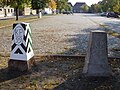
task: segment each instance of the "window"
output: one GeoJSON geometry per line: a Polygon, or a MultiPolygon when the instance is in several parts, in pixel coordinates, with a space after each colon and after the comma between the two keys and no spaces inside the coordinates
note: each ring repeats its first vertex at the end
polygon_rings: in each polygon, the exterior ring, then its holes
{"type": "Polygon", "coordinates": [[[1,12],[3,10],[1,9],[0,9],[1,12]]]}
{"type": "Polygon", "coordinates": [[[8,9],[8,13],[10,13],[10,9],[8,9]]]}
{"type": "Polygon", "coordinates": [[[13,12],[13,9],[11,9],[11,12],[13,12]]]}

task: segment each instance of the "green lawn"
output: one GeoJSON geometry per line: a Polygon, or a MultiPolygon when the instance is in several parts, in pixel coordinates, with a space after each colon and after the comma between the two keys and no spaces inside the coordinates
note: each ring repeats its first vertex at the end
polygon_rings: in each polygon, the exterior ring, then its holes
{"type": "Polygon", "coordinates": [[[8,26],[13,24],[13,23],[26,22],[31,22],[29,21],[37,20],[39,18],[36,16],[27,16],[29,17],[24,17],[18,19],[20,20],[16,21],[15,18],[10,19],[0,20],[0,27],[8,26]]]}

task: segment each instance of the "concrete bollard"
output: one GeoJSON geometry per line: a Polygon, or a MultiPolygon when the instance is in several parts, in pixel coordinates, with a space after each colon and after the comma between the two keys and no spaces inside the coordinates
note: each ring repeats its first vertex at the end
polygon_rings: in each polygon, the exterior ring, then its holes
{"type": "Polygon", "coordinates": [[[38,17],[41,18],[42,18],[42,12],[41,11],[38,13],[38,17]]]}
{"type": "Polygon", "coordinates": [[[88,48],[87,55],[85,59],[85,64],[83,69],[83,73],[84,75],[90,77],[88,76],[103,77],[107,77],[111,75],[112,73],[112,72],[109,65],[108,64],[108,57],[107,42],[107,33],[103,31],[95,30],[96,31],[92,31],[90,34],[90,38],[88,48]]]}
{"type": "Polygon", "coordinates": [[[8,68],[11,70],[25,71],[30,69],[34,62],[34,53],[32,48],[32,44],[31,33],[30,24],[28,23],[15,23],[17,24],[13,24],[13,28],[12,41],[12,46],[10,56],[10,60],[8,62],[8,68]]]}
{"type": "Polygon", "coordinates": [[[40,10],[40,18],[42,18],[42,14],[40,10]]]}

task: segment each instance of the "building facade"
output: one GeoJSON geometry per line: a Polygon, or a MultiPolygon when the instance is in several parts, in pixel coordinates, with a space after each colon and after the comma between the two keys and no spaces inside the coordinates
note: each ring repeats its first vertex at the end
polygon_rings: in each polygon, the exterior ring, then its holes
{"type": "Polygon", "coordinates": [[[81,5],[86,5],[86,3],[84,2],[76,2],[76,3],[73,7],[73,12],[76,13],[83,13],[84,12],[81,7],[83,6],[81,5]]]}
{"type": "Polygon", "coordinates": [[[23,9],[19,9],[19,16],[28,15],[36,15],[37,14],[36,10],[34,10],[29,7],[24,7],[23,9]]]}
{"type": "MultiPolygon", "coordinates": [[[[15,9],[8,6],[9,7],[0,8],[0,17],[6,17],[11,16],[15,16],[16,15],[15,11],[16,13],[15,9]]],[[[24,7],[26,8],[19,9],[19,16],[28,15],[36,15],[37,13],[37,11],[32,9],[29,7],[24,7]]],[[[52,14],[52,10],[49,8],[45,8],[43,11],[43,13],[50,14],[52,14]]]]}
{"type": "Polygon", "coordinates": [[[10,8],[8,5],[8,7],[0,8],[0,17],[13,16],[14,16],[14,8],[10,8]]]}

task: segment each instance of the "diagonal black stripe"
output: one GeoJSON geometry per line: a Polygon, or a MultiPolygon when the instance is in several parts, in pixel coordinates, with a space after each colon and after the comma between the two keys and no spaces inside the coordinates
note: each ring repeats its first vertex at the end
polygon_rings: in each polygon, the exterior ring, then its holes
{"type": "Polygon", "coordinates": [[[14,40],[14,35],[12,35],[12,40],[14,40]]]}
{"type": "Polygon", "coordinates": [[[24,34],[24,40],[26,43],[26,40],[28,36],[29,30],[27,28],[27,32],[26,37],[24,34]]]}
{"type": "Polygon", "coordinates": [[[15,52],[15,54],[23,54],[22,51],[18,48],[15,52]]]}
{"type": "Polygon", "coordinates": [[[29,47],[28,53],[32,52],[31,51],[31,49],[29,47]]]}
{"type": "Polygon", "coordinates": [[[12,46],[12,51],[16,46],[15,42],[12,46]]]}
{"type": "Polygon", "coordinates": [[[18,23],[14,24],[13,25],[13,30],[17,24],[18,23]]]}
{"type": "Polygon", "coordinates": [[[27,44],[26,48],[28,48],[28,46],[30,42],[29,38],[27,44]]]}
{"type": "Polygon", "coordinates": [[[27,46],[26,48],[22,42],[21,47],[25,50],[23,51],[27,52],[27,46]]]}
{"type": "Polygon", "coordinates": [[[24,29],[25,31],[26,29],[26,25],[21,23],[21,24],[24,29]]]}

